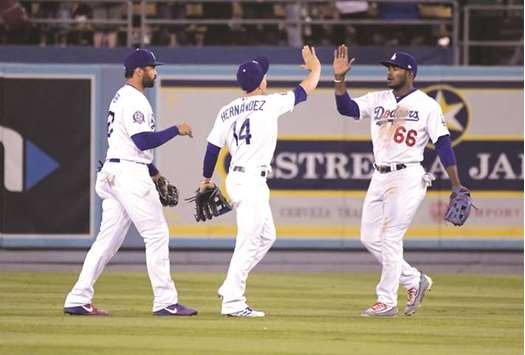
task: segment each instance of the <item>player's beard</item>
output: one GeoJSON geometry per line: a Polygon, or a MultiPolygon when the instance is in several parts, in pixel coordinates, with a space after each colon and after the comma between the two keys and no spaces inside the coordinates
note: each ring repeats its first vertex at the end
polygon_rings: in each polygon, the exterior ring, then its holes
{"type": "Polygon", "coordinates": [[[142,82],[143,80],[143,84],[144,88],[150,88],[154,86],[156,77],[155,77],[152,79],[148,77],[144,76],[142,82]]]}
{"type": "Polygon", "coordinates": [[[387,87],[394,90],[398,90],[402,88],[406,85],[407,81],[408,80],[406,76],[402,76],[404,77],[400,77],[398,82],[397,83],[393,83],[387,84],[387,87]]]}

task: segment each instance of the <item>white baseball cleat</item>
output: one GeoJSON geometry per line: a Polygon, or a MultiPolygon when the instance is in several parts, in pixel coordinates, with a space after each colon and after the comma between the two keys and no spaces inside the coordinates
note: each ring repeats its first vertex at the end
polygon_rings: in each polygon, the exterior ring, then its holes
{"type": "Polygon", "coordinates": [[[418,288],[412,288],[407,291],[408,295],[408,300],[404,312],[405,315],[410,316],[414,314],[420,306],[426,293],[430,291],[432,287],[433,283],[432,279],[427,275],[421,273],[420,282],[418,288]]]}
{"type": "Polygon", "coordinates": [[[369,308],[364,310],[361,312],[361,316],[366,317],[393,317],[397,315],[398,311],[397,307],[395,306],[389,306],[385,304],[380,302],[376,302],[374,305],[369,308]]]}
{"type": "Polygon", "coordinates": [[[246,307],[246,308],[240,311],[235,312],[231,313],[225,315],[229,317],[250,317],[252,318],[265,317],[265,313],[261,311],[254,310],[250,307],[246,307]]]}

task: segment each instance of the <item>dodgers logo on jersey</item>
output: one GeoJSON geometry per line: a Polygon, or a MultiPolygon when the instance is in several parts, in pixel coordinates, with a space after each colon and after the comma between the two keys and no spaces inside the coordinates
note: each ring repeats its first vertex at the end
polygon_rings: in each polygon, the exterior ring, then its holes
{"type": "Polygon", "coordinates": [[[445,120],[446,125],[451,135],[451,140],[454,145],[460,142],[462,137],[465,133],[467,131],[470,119],[470,112],[465,99],[461,96],[457,90],[452,87],[443,85],[439,85],[421,89],[426,93],[437,101],[441,107],[445,120]]]}
{"type": "Polygon", "coordinates": [[[419,111],[415,110],[408,110],[407,108],[400,106],[392,110],[386,109],[382,106],[378,106],[374,108],[374,115],[373,119],[375,120],[377,125],[381,125],[387,122],[391,123],[395,120],[410,121],[417,121],[420,119],[419,115],[419,111]]]}

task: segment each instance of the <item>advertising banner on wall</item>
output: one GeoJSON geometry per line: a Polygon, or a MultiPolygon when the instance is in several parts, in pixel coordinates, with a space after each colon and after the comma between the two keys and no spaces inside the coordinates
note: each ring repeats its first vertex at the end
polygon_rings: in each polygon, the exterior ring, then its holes
{"type": "MultiPolygon", "coordinates": [[[[519,240],[523,238],[523,81],[490,80],[471,76],[460,80],[445,80],[439,77],[416,83],[418,87],[436,100],[442,108],[452,139],[463,184],[471,188],[476,207],[466,225],[459,229],[445,223],[443,219],[450,192],[450,184],[446,173],[431,144],[426,148],[423,166],[437,178],[419,209],[412,225],[407,233],[407,239],[519,240]]],[[[373,169],[373,156],[369,133],[370,123],[343,117],[336,110],[332,82],[322,82],[320,87],[307,101],[279,119],[279,138],[268,182],[271,190],[271,203],[279,239],[310,239],[335,240],[358,239],[362,204],[373,169]]],[[[203,158],[209,133],[219,109],[242,94],[233,81],[202,82],[167,78],[162,83],[158,102],[161,128],[186,120],[192,125],[195,138],[191,142],[178,138],[158,149],[157,160],[161,171],[179,185],[184,196],[191,195],[201,179],[203,158]]],[[[207,223],[195,224],[191,207],[184,206],[167,211],[172,236],[195,238],[233,238],[236,233],[234,215],[230,214],[207,223]]],[[[357,97],[371,91],[384,90],[384,83],[376,78],[369,80],[349,81],[348,86],[351,96],[357,97]]],[[[229,154],[223,148],[213,179],[223,187],[229,164],[229,154]]],[[[272,81],[270,77],[271,92],[290,90],[300,81],[272,81]]]]}
{"type": "Polygon", "coordinates": [[[0,236],[7,238],[52,238],[91,237],[92,229],[91,191],[92,111],[92,80],[88,78],[51,78],[5,77],[0,80],[0,236]]]}

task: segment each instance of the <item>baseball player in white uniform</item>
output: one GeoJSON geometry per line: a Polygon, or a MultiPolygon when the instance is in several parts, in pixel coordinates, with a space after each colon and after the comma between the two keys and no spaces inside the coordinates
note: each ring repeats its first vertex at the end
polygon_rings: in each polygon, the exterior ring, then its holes
{"type": "Polygon", "coordinates": [[[356,99],[351,99],[345,87],[345,75],[350,71],[353,59],[349,60],[347,47],[342,45],[335,49],[333,67],[337,110],[343,115],[349,116],[357,120],[370,119],[375,168],[363,206],[361,228],[361,241],[368,250],[382,264],[382,275],[376,289],[377,303],[362,312],[361,316],[395,316],[397,312],[397,291],[400,284],[407,289],[408,299],[404,312],[405,316],[414,314],[432,285],[432,279],[407,263],[403,257],[403,238],[433,178],[430,174],[426,173],[421,165],[424,149],[430,139],[433,143],[440,158],[447,171],[453,188],[462,188],[458,174],[455,155],[451,147],[448,129],[439,104],[423,92],[414,88],[413,83],[417,73],[417,63],[412,55],[398,51],[381,64],[387,67],[387,85],[389,90],[369,93],[356,99]]]}
{"type": "Polygon", "coordinates": [[[105,162],[97,175],[96,191],[102,200],[102,219],[99,233],[88,253],[78,280],[65,300],[64,313],[74,315],[108,315],[108,312],[96,308],[92,303],[95,283],[107,263],[117,252],[124,240],[132,222],[144,240],[145,244],[147,268],[154,295],[153,314],[161,316],[189,316],[197,314],[196,310],[186,307],[178,302],[178,295],[170,274],[169,247],[169,236],[168,227],[154,182],[160,175],[153,163],[153,149],[178,135],[192,137],[191,127],[184,123],[156,132],[153,110],[144,93],[145,88],[153,87],[157,75],[156,66],[160,64],[152,52],[138,48],[125,59],[125,75],[128,82],[118,90],[110,104],[107,124],[108,148],[105,162]]]}
{"type": "Polygon", "coordinates": [[[267,94],[267,81],[266,76],[269,66],[268,58],[258,57],[240,65],[237,72],[237,80],[245,95],[231,102],[219,111],[212,130],[208,137],[208,144],[203,166],[203,179],[200,186],[201,190],[213,184],[211,179],[220,149],[226,146],[232,157],[226,183],[226,188],[236,211],[237,231],[235,247],[226,278],[217,292],[222,299],[221,314],[234,317],[264,317],[266,313],[249,308],[245,295],[246,283],[249,273],[266,254],[276,240],[276,232],[269,201],[270,193],[266,179],[271,170],[270,164],[276,147],[278,131],[278,117],[293,110],[295,105],[306,100],[308,94],[316,88],[320,77],[321,66],[313,48],[305,46],[302,50],[304,67],[311,72],[294,90],[282,93],[267,94]]]}

